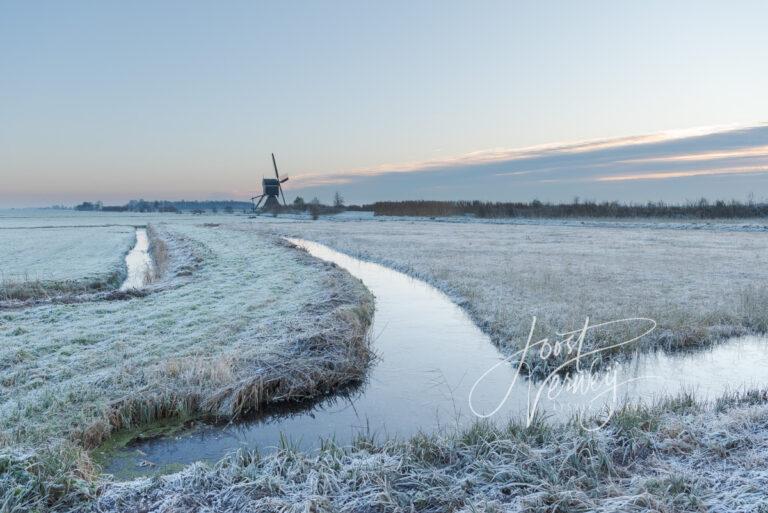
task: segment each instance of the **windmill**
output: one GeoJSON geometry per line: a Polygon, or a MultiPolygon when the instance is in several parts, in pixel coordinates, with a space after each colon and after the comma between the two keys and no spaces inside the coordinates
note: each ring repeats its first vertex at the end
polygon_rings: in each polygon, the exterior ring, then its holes
{"type": "Polygon", "coordinates": [[[263,178],[262,182],[263,194],[250,198],[254,204],[254,212],[258,209],[265,197],[266,199],[262,210],[269,211],[279,210],[280,206],[278,196],[282,196],[283,205],[287,207],[281,184],[287,181],[288,177],[281,179],[279,176],[274,154],[272,154],[272,158],[275,174],[275,178],[263,178]],[[254,201],[258,198],[258,202],[254,201]]]}

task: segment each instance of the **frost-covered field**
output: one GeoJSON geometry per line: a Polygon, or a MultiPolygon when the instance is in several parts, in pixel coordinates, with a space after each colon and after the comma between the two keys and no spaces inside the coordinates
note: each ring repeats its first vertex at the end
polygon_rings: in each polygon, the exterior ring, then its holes
{"type": "Polygon", "coordinates": [[[140,226],[157,219],[167,219],[171,221],[194,219],[200,220],[198,216],[169,214],[165,215],[125,212],[82,212],[70,210],[32,209],[0,209],[0,227],[7,228],[38,228],[77,227],[140,226]]]}
{"type": "MultiPolygon", "coordinates": [[[[516,424],[506,426],[481,423],[463,432],[446,435],[430,435],[404,440],[361,440],[356,446],[344,448],[329,444],[318,453],[305,454],[289,448],[265,457],[241,452],[212,467],[197,464],[176,475],[111,486],[93,506],[98,511],[177,511],[192,507],[202,511],[298,511],[561,512],[694,511],[743,512],[768,511],[768,427],[765,391],[723,397],[713,404],[701,404],[688,394],[662,401],[654,407],[628,408],[614,416],[606,428],[591,434],[571,425],[554,425],[542,420],[529,428],[516,424]]],[[[607,227],[545,224],[434,223],[417,221],[303,222],[265,220],[243,227],[317,240],[346,252],[384,263],[428,280],[452,294],[500,342],[530,328],[530,316],[539,315],[549,328],[583,322],[583,315],[603,320],[627,316],[651,316],[660,321],[662,337],[655,343],[699,345],[734,332],[765,329],[766,235],[753,230],[611,225],[607,227]]]]}
{"type": "Polygon", "coordinates": [[[100,289],[117,286],[125,274],[124,256],[135,242],[135,229],[129,226],[34,228],[10,228],[5,226],[0,217],[0,299],[25,299],[25,295],[34,296],[34,291],[24,289],[35,288],[42,290],[57,291],[80,289],[100,289]]]}
{"type": "Polygon", "coordinates": [[[656,331],[642,340],[646,346],[677,348],[702,345],[748,331],[765,332],[768,327],[768,232],[743,230],[744,224],[720,223],[708,230],[697,224],[691,229],[646,223],[606,223],[596,226],[551,222],[535,224],[433,222],[427,221],[294,222],[289,223],[264,220],[253,227],[321,242],[344,252],[381,263],[426,280],[442,289],[468,310],[478,325],[503,347],[515,348],[526,342],[533,315],[537,317],[539,337],[579,328],[588,316],[593,323],[636,317],[649,317],[660,323],[656,331]]]}
{"type": "Polygon", "coordinates": [[[540,420],[531,427],[480,423],[464,432],[418,436],[408,440],[362,440],[352,448],[327,444],[312,455],[286,448],[268,456],[239,453],[213,466],[198,464],[166,477],[117,483],[99,476],[87,451],[119,428],[145,425],[159,419],[219,415],[226,419],[271,399],[312,396],[363,374],[369,355],[361,338],[371,307],[369,295],[347,274],[276,242],[275,234],[309,239],[420,276],[452,295],[499,344],[510,349],[526,337],[532,315],[538,317],[542,334],[580,326],[588,315],[596,322],[638,316],[655,318],[661,326],[645,346],[693,347],[746,331],[765,331],[768,317],[768,235],[759,223],[601,223],[555,222],[510,223],[368,219],[354,214],[315,222],[299,218],[158,216],[89,216],[52,217],[55,226],[153,224],[156,244],[168,254],[163,277],[146,296],[128,300],[35,306],[0,313],[0,511],[27,511],[36,507],[112,512],[241,511],[410,511],[649,512],[700,511],[739,512],[768,511],[768,412],[766,391],[724,398],[712,404],[701,404],[689,395],[665,400],[654,407],[629,408],[614,416],[606,428],[593,434],[540,420]]]}
{"type": "Polygon", "coordinates": [[[364,337],[372,306],[368,292],[350,275],[270,238],[216,226],[180,224],[155,227],[154,235],[166,248],[165,274],[148,295],[128,300],[54,304],[9,310],[0,313],[0,511],[26,510],[30,505],[78,493],[78,487],[86,487],[93,470],[85,449],[93,448],[116,430],[146,425],[158,420],[209,417],[228,419],[274,400],[309,397],[363,376],[369,353],[364,337]],[[23,455],[33,460],[34,476],[8,471],[8,461],[23,455]]]}

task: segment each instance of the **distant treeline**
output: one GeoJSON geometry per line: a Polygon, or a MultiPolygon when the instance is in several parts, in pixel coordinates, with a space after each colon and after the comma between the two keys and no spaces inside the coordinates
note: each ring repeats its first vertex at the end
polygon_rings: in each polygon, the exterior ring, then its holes
{"type": "MultiPolygon", "coordinates": [[[[201,214],[206,212],[215,213],[250,213],[253,209],[253,202],[227,200],[211,201],[193,201],[181,200],[177,201],[159,200],[139,200],[130,200],[126,205],[105,205],[100,201],[84,202],[73,208],[79,211],[127,212],[150,212],[173,213],[189,212],[201,214]]],[[[302,197],[297,197],[286,207],[280,206],[275,212],[311,212],[313,216],[333,214],[345,211],[373,211],[373,205],[345,205],[342,196],[337,193],[334,198],[333,205],[324,205],[316,197],[306,203],[302,197]]]]}
{"type": "Polygon", "coordinates": [[[175,213],[184,211],[199,212],[216,212],[230,213],[248,211],[252,209],[252,202],[227,200],[211,201],[189,201],[185,200],[173,201],[161,200],[149,201],[141,199],[129,201],[126,205],[103,205],[102,201],[90,202],[84,202],[76,206],[74,210],[85,211],[126,212],[162,212],[175,213]]]}
{"type": "Polygon", "coordinates": [[[443,216],[471,215],[482,218],[588,218],[592,217],[615,218],[691,218],[706,219],[768,217],[768,203],[728,201],[710,201],[702,199],[698,201],[681,204],[670,204],[663,202],[650,202],[643,204],[624,204],[616,202],[575,201],[571,203],[546,203],[536,200],[528,203],[520,202],[443,201],[418,201],[378,202],[373,205],[374,214],[384,216],[426,216],[430,217],[443,216]]]}
{"type": "Polygon", "coordinates": [[[373,211],[373,204],[363,205],[346,205],[342,196],[336,191],[332,205],[323,205],[317,197],[307,202],[301,196],[297,196],[287,209],[280,209],[283,210],[298,212],[309,212],[313,219],[317,219],[321,215],[325,215],[336,214],[345,211],[373,211]]]}

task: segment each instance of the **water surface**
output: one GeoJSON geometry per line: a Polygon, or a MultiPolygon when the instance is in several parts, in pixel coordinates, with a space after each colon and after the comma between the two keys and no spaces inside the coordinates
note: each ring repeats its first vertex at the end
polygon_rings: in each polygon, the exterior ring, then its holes
{"type": "MultiPolygon", "coordinates": [[[[316,450],[322,438],[348,445],[359,433],[380,438],[392,436],[407,437],[420,431],[432,432],[464,425],[476,418],[474,413],[487,414],[497,410],[492,419],[527,418],[541,384],[523,379],[461,308],[432,286],[375,263],[361,261],[312,242],[291,239],[318,258],[335,263],[363,281],[376,297],[376,308],[371,331],[373,348],[379,356],[362,386],[311,404],[282,406],[271,410],[269,415],[228,426],[205,426],[175,437],[150,440],[120,450],[104,470],[119,477],[158,472],[200,460],[215,462],[231,450],[246,448],[268,451],[280,445],[282,436],[302,450],[316,450]],[[469,395],[476,382],[472,404],[470,408],[469,395]]],[[[700,398],[711,398],[730,390],[765,384],[768,365],[767,342],[764,338],[747,337],[700,352],[674,355],[660,353],[644,354],[595,374],[583,372],[576,377],[593,380],[594,388],[587,391],[558,388],[543,391],[535,409],[557,419],[565,419],[581,409],[598,414],[621,400],[649,400],[682,390],[694,390],[700,398]]]]}

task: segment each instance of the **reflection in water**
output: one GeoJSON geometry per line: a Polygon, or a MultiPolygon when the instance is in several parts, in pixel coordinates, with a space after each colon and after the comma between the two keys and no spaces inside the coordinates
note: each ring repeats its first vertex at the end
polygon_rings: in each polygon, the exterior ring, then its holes
{"type": "MultiPolygon", "coordinates": [[[[266,416],[246,422],[221,427],[205,426],[173,438],[149,440],[120,451],[104,469],[118,476],[135,475],[139,469],[155,473],[172,464],[185,464],[200,460],[215,461],[234,449],[247,448],[268,451],[280,445],[282,433],[295,446],[305,450],[317,448],[322,437],[348,445],[359,433],[380,438],[389,436],[406,437],[419,431],[432,432],[463,425],[475,418],[469,407],[469,393],[477,379],[501,360],[502,356],[465,313],[445,295],[428,284],[382,266],[353,258],[312,242],[292,240],[318,258],[336,263],[363,281],[376,297],[376,313],[371,330],[374,347],[379,357],[370,371],[366,383],[357,389],[310,405],[283,407],[266,416]],[[157,466],[136,469],[139,461],[148,461],[157,466]]],[[[588,407],[592,413],[603,412],[611,401],[651,399],[681,390],[695,390],[699,397],[706,398],[721,394],[725,390],[766,383],[766,339],[746,337],[707,351],[682,355],[650,354],[640,355],[629,362],[605,368],[595,381],[603,383],[625,383],[617,389],[621,397],[614,398],[605,385],[589,392],[559,389],[559,394],[542,393],[537,409],[552,417],[564,419],[579,408],[588,407]]],[[[503,400],[516,375],[513,366],[505,364],[498,366],[481,381],[473,395],[473,406],[477,412],[492,412],[503,400]]],[[[507,399],[493,418],[499,421],[513,417],[524,418],[539,384],[521,378],[516,380],[507,399]]]]}
{"type": "Polygon", "coordinates": [[[151,277],[153,266],[152,260],[149,251],[149,241],[146,229],[142,228],[136,228],[136,243],[133,249],[126,255],[125,259],[127,267],[127,277],[119,289],[122,291],[143,288],[149,281],[151,277]]]}

